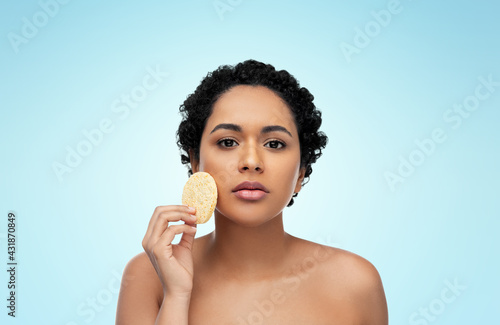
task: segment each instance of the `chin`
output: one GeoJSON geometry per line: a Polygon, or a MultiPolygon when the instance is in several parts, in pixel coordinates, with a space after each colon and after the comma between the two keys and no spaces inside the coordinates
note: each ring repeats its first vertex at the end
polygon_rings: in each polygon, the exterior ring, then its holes
{"type": "Polygon", "coordinates": [[[279,213],[278,213],[273,217],[269,217],[269,215],[264,216],[257,213],[252,214],[250,211],[245,211],[245,213],[241,213],[235,215],[231,213],[224,213],[216,208],[216,212],[215,217],[218,218],[222,218],[227,220],[240,226],[251,228],[259,227],[269,222],[275,218],[279,213]]]}

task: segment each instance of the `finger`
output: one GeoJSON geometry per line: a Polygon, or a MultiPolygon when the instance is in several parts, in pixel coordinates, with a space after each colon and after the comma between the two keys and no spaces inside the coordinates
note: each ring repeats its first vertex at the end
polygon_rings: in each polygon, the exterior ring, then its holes
{"type": "Polygon", "coordinates": [[[169,226],[169,222],[181,221],[181,220],[188,224],[194,224],[196,220],[195,216],[185,212],[177,211],[171,212],[173,211],[167,211],[169,212],[164,212],[159,215],[154,226],[153,230],[151,234],[151,240],[155,241],[158,240],[163,233],[169,226]]]}
{"type": "MultiPolygon", "coordinates": [[[[189,213],[190,213],[190,211],[187,206],[183,205],[171,205],[169,206],[160,206],[156,207],[154,212],[149,222],[147,230],[143,240],[143,243],[149,241],[150,237],[151,237],[157,223],[159,217],[162,213],[172,211],[177,211],[181,212],[183,211],[189,213]]],[[[166,226],[161,230],[163,231],[168,225],[164,225],[166,226]]]]}
{"type": "Polygon", "coordinates": [[[184,232],[179,243],[179,245],[184,247],[190,250],[192,250],[192,246],[194,241],[195,236],[197,227],[196,226],[192,226],[192,228],[195,228],[195,231],[193,232],[184,232]]]}
{"type": "Polygon", "coordinates": [[[155,247],[159,247],[160,249],[159,253],[168,258],[172,258],[172,246],[171,244],[175,236],[182,233],[196,233],[196,228],[183,223],[182,225],[175,225],[168,227],[162,235],[160,239],[156,242],[155,247]]]}
{"type": "Polygon", "coordinates": [[[195,213],[196,210],[193,208],[182,206],[184,208],[174,210],[166,211],[161,212],[157,217],[155,224],[152,228],[157,228],[157,225],[162,225],[165,221],[170,222],[181,221],[181,220],[188,223],[192,223],[192,220],[196,220],[195,213]]]}
{"type": "Polygon", "coordinates": [[[157,206],[154,211],[152,216],[149,221],[147,230],[145,235],[145,239],[150,237],[151,234],[153,230],[155,224],[158,217],[161,212],[170,210],[174,206],[157,206]]]}

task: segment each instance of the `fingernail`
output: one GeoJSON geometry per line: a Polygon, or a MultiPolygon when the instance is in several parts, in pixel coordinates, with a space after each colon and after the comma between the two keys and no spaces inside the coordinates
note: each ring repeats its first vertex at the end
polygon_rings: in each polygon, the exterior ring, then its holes
{"type": "Polygon", "coordinates": [[[188,210],[191,212],[195,212],[195,208],[191,207],[188,207],[188,210]]]}

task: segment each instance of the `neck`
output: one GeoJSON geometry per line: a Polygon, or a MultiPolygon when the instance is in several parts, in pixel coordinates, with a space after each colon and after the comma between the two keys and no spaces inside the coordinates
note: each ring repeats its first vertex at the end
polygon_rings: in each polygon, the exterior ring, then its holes
{"type": "Polygon", "coordinates": [[[279,215],[264,224],[254,227],[250,227],[238,224],[216,213],[215,218],[215,223],[216,229],[211,235],[211,241],[209,252],[209,256],[212,266],[223,274],[227,274],[226,270],[231,270],[230,276],[234,277],[236,274],[239,279],[245,278],[252,279],[270,277],[280,272],[280,267],[287,256],[286,253],[289,252],[290,236],[284,232],[282,214],[279,215]]]}

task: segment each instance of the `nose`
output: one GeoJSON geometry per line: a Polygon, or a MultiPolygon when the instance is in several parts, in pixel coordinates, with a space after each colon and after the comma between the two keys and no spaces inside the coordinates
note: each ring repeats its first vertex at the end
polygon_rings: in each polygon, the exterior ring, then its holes
{"type": "Polygon", "coordinates": [[[246,145],[242,150],[238,168],[240,172],[250,171],[263,172],[264,168],[263,162],[260,154],[257,147],[254,145],[246,145]]]}

